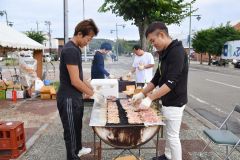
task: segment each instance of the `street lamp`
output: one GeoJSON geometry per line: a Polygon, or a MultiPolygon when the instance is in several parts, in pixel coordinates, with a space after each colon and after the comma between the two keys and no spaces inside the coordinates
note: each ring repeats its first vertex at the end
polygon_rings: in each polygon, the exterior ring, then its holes
{"type": "Polygon", "coordinates": [[[115,30],[116,33],[116,57],[118,61],[118,26],[122,27],[124,29],[126,25],[124,24],[117,24],[116,22],[116,29],[114,30],[111,30],[110,33],[113,33],[115,30]]]}
{"type": "MultiPolygon", "coordinates": [[[[86,63],[87,59],[87,46],[89,45],[85,46],[84,47],[84,60],[86,63]]],[[[83,20],[85,20],[85,0],[82,1],[83,5],[83,9],[82,7],[83,11],[83,20]]]]}
{"type": "Polygon", "coordinates": [[[189,54],[188,55],[189,59],[189,63],[190,65],[190,61],[191,47],[191,18],[192,16],[197,17],[195,18],[199,21],[201,19],[201,15],[193,15],[191,14],[192,10],[192,8],[191,3],[189,4],[190,8],[189,21],[189,34],[188,38],[189,42],[189,54]]]}
{"type": "Polygon", "coordinates": [[[13,22],[8,21],[8,18],[7,13],[4,9],[3,11],[0,11],[0,16],[1,16],[5,15],[6,17],[6,23],[7,25],[12,27],[13,26],[13,22]]]}
{"type": "Polygon", "coordinates": [[[64,16],[63,14],[64,18],[64,44],[67,43],[68,39],[68,0],[63,0],[63,4],[64,16]]]}

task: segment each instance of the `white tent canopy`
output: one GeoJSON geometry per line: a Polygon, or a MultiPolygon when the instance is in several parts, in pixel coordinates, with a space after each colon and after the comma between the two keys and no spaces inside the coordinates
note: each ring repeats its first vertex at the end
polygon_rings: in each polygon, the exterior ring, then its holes
{"type": "Polygon", "coordinates": [[[35,41],[28,37],[23,33],[17,31],[10,27],[5,24],[1,24],[0,22],[0,46],[10,48],[27,49],[36,49],[34,50],[44,49],[44,46],[41,44],[35,41]]]}

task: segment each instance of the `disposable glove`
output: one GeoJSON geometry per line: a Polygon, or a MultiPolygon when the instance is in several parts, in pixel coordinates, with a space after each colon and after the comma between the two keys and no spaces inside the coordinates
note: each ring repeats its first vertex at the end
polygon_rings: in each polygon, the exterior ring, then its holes
{"type": "Polygon", "coordinates": [[[139,106],[139,108],[143,110],[147,109],[151,106],[152,100],[148,97],[147,97],[143,99],[139,106]]]}
{"type": "Polygon", "coordinates": [[[125,76],[130,77],[132,76],[132,72],[130,72],[125,76]]]}
{"type": "Polygon", "coordinates": [[[144,98],[146,96],[141,92],[137,94],[132,97],[132,101],[135,102],[144,98]]]}
{"type": "Polygon", "coordinates": [[[110,79],[114,79],[115,77],[115,76],[111,74],[107,77],[110,79]]]}
{"type": "Polygon", "coordinates": [[[139,65],[138,68],[140,71],[144,70],[145,69],[144,65],[139,65]]]}
{"type": "Polygon", "coordinates": [[[94,102],[101,104],[105,103],[105,99],[104,95],[98,92],[94,92],[93,96],[89,97],[92,99],[94,99],[94,102]]]}

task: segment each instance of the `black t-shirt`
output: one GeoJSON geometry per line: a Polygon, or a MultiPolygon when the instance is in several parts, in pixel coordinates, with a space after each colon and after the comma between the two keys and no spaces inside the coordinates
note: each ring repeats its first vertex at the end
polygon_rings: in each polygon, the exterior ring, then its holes
{"type": "Polygon", "coordinates": [[[73,86],[72,86],[69,73],[67,69],[67,64],[72,65],[78,65],[79,71],[79,77],[82,81],[83,80],[82,63],[82,57],[81,59],[82,54],[80,48],[77,46],[71,41],[68,41],[63,47],[60,58],[60,63],[59,67],[60,71],[60,85],[57,96],[60,97],[75,97],[79,98],[82,97],[82,93],[73,86]]]}

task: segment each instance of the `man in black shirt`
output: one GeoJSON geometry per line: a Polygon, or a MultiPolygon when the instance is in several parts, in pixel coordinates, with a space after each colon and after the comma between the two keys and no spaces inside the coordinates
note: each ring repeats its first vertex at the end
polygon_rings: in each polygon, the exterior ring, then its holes
{"type": "Polygon", "coordinates": [[[182,152],[181,145],[179,137],[180,128],[182,119],[183,111],[187,102],[187,89],[188,69],[188,65],[187,56],[182,45],[182,43],[177,40],[173,40],[169,37],[168,30],[164,23],[159,22],[155,22],[150,24],[145,34],[147,38],[158,51],[159,55],[159,64],[155,74],[152,80],[142,92],[133,96],[133,101],[136,101],[140,99],[143,99],[140,105],[140,108],[145,109],[151,106],[152,101],[160,98],[162,102],[162,113],[166,120],[166,141],[165,154],[159,157],[152,158],[155,160],[182,160],[182,152]],[[159,89],[155,89],[158,85],[159,89]]]}
{"type": "Polygon", "coordinates": [[[86,46],[92,39],[92,38],[98,34],[98,29],[93,20],[89,19],[81,22],[76,26],[73,38],[68,42],[64,46],[61,53],[60,62],[59,69],[60,67],[60,86],[57,95],[57,105],[63,126],[64,132],[64,136],[65,144],[67,152],[67,160],[80,160],[80,156],[91,152],[91,148],[86,148],[82,147],[82,140],[81,142],[82,134],[81,132],[82,128],[82,120],[84,109],[83,98],[83,94],[87,95],[97,101],[101,101],[101,95],[94,93],[93,89],[87,82],[83,80],[82,55],[80,48],[86,46]]]}

